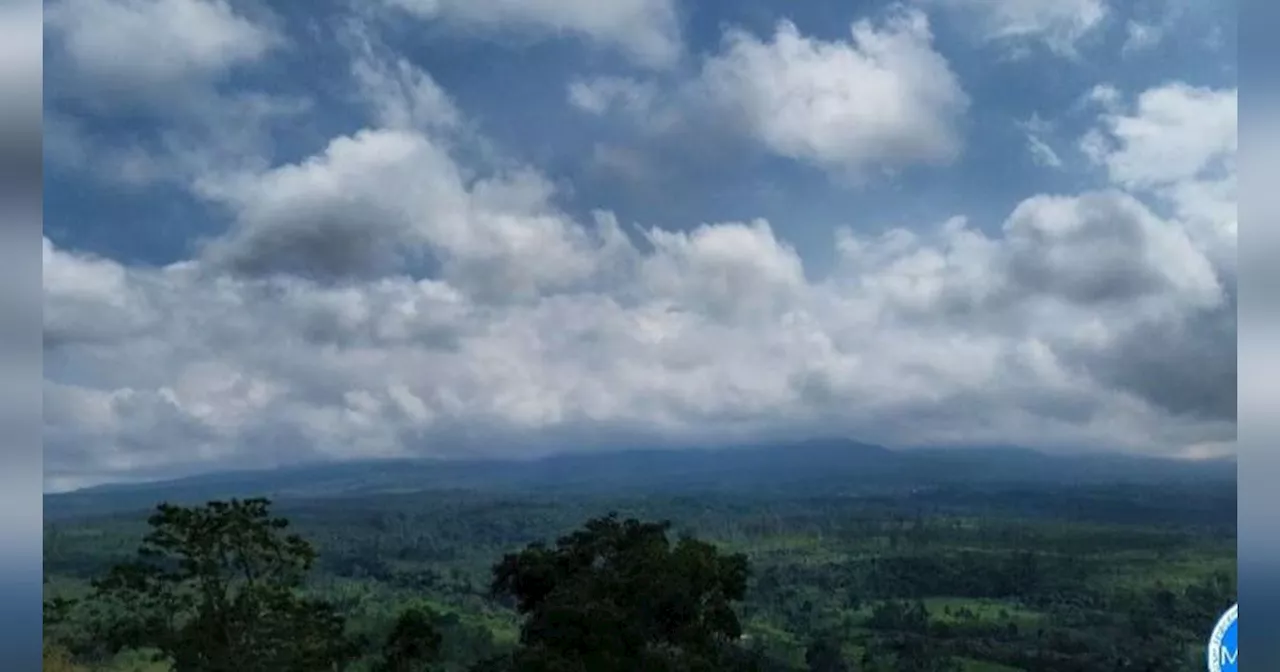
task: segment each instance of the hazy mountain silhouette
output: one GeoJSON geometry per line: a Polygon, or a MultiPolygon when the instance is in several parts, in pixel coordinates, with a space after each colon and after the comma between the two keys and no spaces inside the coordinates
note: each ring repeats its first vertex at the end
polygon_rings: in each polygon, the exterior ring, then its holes
{"type": "Polygon", "coordinates": [[[102,486],[44,497],[45,515],[50,518],[149,507],[158,501],[191,502],[238,496],[306,497],[439,490],[592,494],[661,494],[713,492],[833,494],[884,491],[940,485],[1023,485],[1186,482],[1204,480],[1233,482],[1237,474],[1235,460],[1186,461],[1112,454],[1051,455],[1025,449],[1000,447],[897,450],[840,439],[711,449],[674,449],[562,454],[531,461],[454,461],[407,459],[331,463],[257,471],[223,472],[153,483],[102,486]]]}

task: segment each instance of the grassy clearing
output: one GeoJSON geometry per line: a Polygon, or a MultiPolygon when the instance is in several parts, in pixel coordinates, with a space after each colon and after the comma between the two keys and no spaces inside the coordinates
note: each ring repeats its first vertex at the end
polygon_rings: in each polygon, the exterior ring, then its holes
{"type": "Polygon", "coordinates": [[[1020,668],[1012,667],[996,663],[965,658],[957,658],[955,662],[959,663],[961,672],[1028,672],[1020,668]]]}
{"type": "Polygon", "coordinates": [[[1117,561],[1111,572],[1097,579],[1105,589],[1119,589],[1141,591],[1161,587],[1177,591],[1216,573],[1235,574],[1236,562],[1234,558],[1221,555],[1209,555],[1201,553],[1186,553],[1178,557],[1161,559],[1151,557],[1132,559],[1127,562],[1117,561]]]}
{"type": "Polygon", "coordinates": [[[991,599],[978,599],[943,597],[934,597],[923,600],[933,621],[951,624],[975,621],[995,623],[1014,623],[1020,626],[1035,624],[1044,620],[1045,615],[1039,612],[1027,609],[1011,602],[991,599]]]}

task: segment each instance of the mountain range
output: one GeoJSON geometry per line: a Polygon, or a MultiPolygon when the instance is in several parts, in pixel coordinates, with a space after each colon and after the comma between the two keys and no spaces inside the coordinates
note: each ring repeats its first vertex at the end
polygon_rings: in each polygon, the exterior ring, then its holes
{"type": "Polygon", "coordinates": [[[1235,483],[1237,462],[1233,459],[1188,461],[1110,453],[1048,454],[1020,448],[974,447],[899,450],[839,439],[714,448],[656,449],[554,455],[534,460],[447,461],[422,458],[337,462],[252,471],[212,473],[167,481],[99,486],[43,497],[46,519],[147,508],[160,501],[189,503],[231,497],[315,498],[369,494],[457,490],[476,492],[609,495],[727,493],[839,495],[952,485],[1033,486],[1212,482],[1235,483]]]}

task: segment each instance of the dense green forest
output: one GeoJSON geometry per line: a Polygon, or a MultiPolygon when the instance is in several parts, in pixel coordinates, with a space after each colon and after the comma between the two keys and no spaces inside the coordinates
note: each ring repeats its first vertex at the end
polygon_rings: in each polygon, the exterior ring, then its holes
{"type": "Polygon", "coordinates": [[[1236,516],[1234,483],[1131,486],[941,487],[876,495],[731,494],[626,496],[505,494],[446,491],[277,500],[269,511],[226,513],[205,506],[72,517],[46,523],[46,670],[226,670],[202,649],[227,639],[165,640],[170,662],[154,662],[156,642],[144,615],[192,614],[191,586],[207,585],[200,572],[242,576],[234,559],[217,559],[215,549],[259,543],[281,586],[253,604],[276,621],[245,628],[246,638],[273,652],[233,666],[238,672],[345,669],[355,672],[401,670],[786,670],[1095,672],[1099,670],[1172,671],[1202,669],[1204,639],[1219,613],[1236,601],[1236,516]],[[183,543],[201,548],[210,559],[183,581],[169,551],[183,543]],[[137,573],[138,546],[149,533],[156,573],[137,573]],[[273,637],[292,642],[288,655],[266,644],[273,637]]]}

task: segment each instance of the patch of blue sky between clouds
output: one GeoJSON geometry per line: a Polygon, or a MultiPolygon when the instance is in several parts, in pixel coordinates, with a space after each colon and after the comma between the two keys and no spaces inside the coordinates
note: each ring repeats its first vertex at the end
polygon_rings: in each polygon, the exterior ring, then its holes
{"type": "MultiPolygon", "coordinates": [[[[974,103],[960,123],[966,149],[950,167],[912,170],[858,189],[830,183],[814,168],[758,155],[751,161],[699,162],[696,148],[682,156],[679,147],[650,147],[609,125],[587,123],[566,105],[563,83],[576,76],[650,74],[610,48],[577,38],[555,39],[512,31],[463,36],[401,17],[386,17],[386,42],[432,75],[483,132],[509,154],[538,165],[574,187],[562,197],[575,214],[608,207],[625,220],[687,229],[703,222],[761,216],[810,254],[822,254],[833,226],[883,227],[941,220],[954,213],[969,213],[976,222],[994,225],[1027,193],[1076,189],[1092,180],[1073,144],[1093,118],[1076,104],[1100,80],[1130,92],[1173,79],[1223,87],[1234,84],[1233,61],[1219,55],[1233,52],[1234,16],[1180,0],[1114,6],[1074,63],[1044,49],[1010,61],[1004,44],[976,41],[967,26],[932,20],[938,51],[945,56],[974,103]],[[1036,162],[1017,124],[1034,116],[1053,125],[1053,132],[1037,139],[1068,163],[1062,171],[1036,162]],[[1148,35],[1140,53],[1121,56],[1134,23],[1161,31],[1158,41],[1148,35]]],[[[120,245],[138,245],[140,258],[162,263],[191,252],[175,241],[216,232],[226,218],[174,203],[172,188],[140,189],[137,184],[168,179],[166,167],[150,165],[149,156],[161,152],[163,127],[152,115],[94,111],[59,84],[73,67],[59,55],[56,29],[50,47],[50,109],[59,128],[73,123],[82,135],[74,139],[116,150],[116,166],[69,170],[56,156],[49,173],[71,198],[52,200],[46,220],[60,242],[126,254],[120,245]],[[149,219],[148,211],[174,225],[150,229],[162,242],[148,242],[146,233],[106,241],[82,215],[96,211],[97,218],[118,213],[133,221],[149,219]],[[96,200],[130,203],[125,207],[93,208],[96,200]],[[89,229],[78,241],[76,228],[89,229]]],[[[335,40],[349,11],[339,2],[273,4],[277,24],[289,43],[257,62],[231,66],[215,85],[219,92],[280,95],[280,104],[308,103],[312,109],[270,125],[268,159],[292,162],[317,151],[329,137],[359,128],[364,120],[345,85],[350,57],[335,40]]],[[[751,0],[741,3],[679,6],[688,53],[675,70],[695,70],[701,57],[717,52],[727,25],[767,39],[779,20],[791,20],[806,37],[847,41],[851,22],[885,12],[884,3],[817,2],[785,5],[751,0]]],[[[725,148],[726,157],[740,158],[742,150],[725,148]]],[[[657,81],[670,81],[679,74],[659,73],[657,81]]]]}

